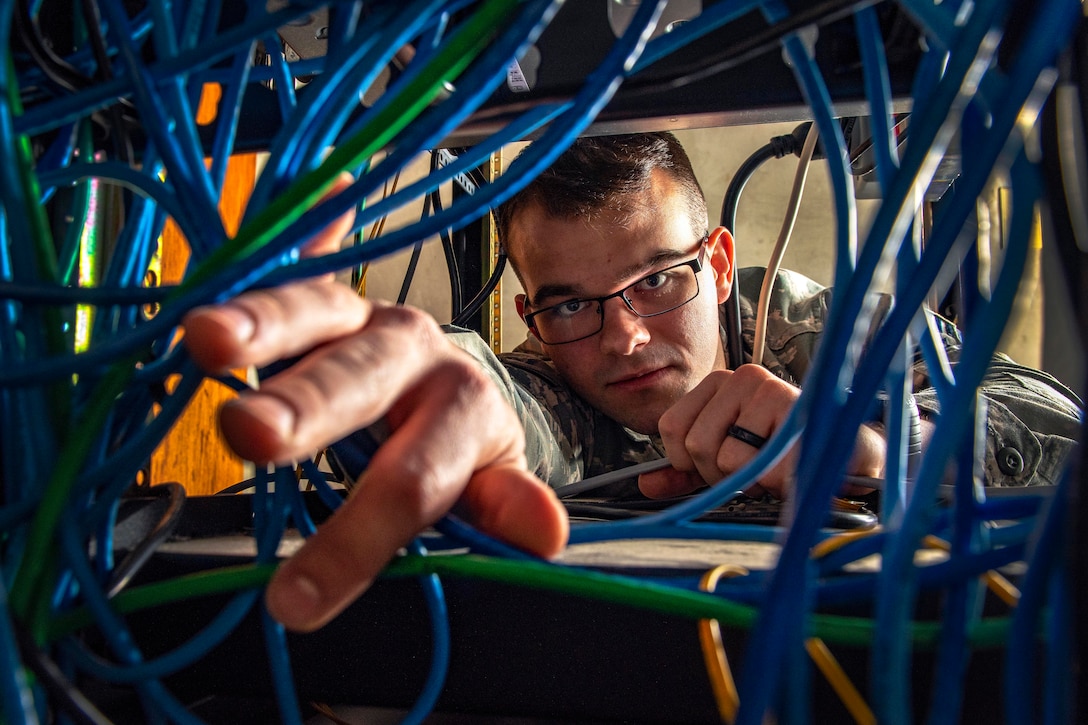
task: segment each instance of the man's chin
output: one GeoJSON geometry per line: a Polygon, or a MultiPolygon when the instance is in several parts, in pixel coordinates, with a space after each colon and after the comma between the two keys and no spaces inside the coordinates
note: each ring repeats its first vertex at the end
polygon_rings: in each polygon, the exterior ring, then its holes
{"type": "Polygon", "coordinates": [[[638,433],[646,435],[656,435],[658,431],[658,423],[665,408],[658,410],[654,408],[642,408],[637,411],[633,411],[629,408],[608,410],[602,406],[601,411],[626,428],[638,433]]]}
{"type": "Polygon", "coordinates": [[[647,435],[657,435],[660,416],[684,395],[671,390],[646,390],[624,394],[619,391],[605,391],[612,394],[599,395],[595,400],[586,397],[587,401],[598,410],[630,430],[647,435]]]}

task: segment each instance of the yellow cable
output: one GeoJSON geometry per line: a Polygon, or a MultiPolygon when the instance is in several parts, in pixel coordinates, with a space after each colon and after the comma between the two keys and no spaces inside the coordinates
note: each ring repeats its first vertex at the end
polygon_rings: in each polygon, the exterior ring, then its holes
{"type": "Polygon", "coordinates": [[[849,531],[830,537],[819,542],[811,548],[811,556],[815,559],[820,559],[854,541],[871,536],[882,531],[882,526],[878,525],[868,529],[849,531]]]}
{"type": "MultiPolygon", "coordinates": [[[[722,641],[719,623],[716,619],[702,619],[698,622],[700,643],[708,675],[721,719],[729,725],[734,723],[739,705],[739,697],[722,641]]],[[[705,573],[700,582],[700,590],[707,592],[713,592],[721,578],[747,575],[749,570],[737,565],[719,565],[705,573]]]]}
{"type": "Polygon", "coordinates": [[[876,718],[862,696],[823,641],[818,638],[808,638],[805,643],[806,650],[854,719],[860,725],[876,725],[876,718]]]}
{"type": "MultiPolygon", "coordinates": [[[[871,529],[846,532],[829,538],[817,543],[811,550],[811,556],[815,559],[820,559],[856,540],[867,537],[882,530],[880,525],[871,529]]],[[[981,576],[989,588],[999,599],[1011,607],[1017,607],[1020,597],[1020,593],[1017,587],[997,571],[991,570],[981,576]]],[[[927,547],[950,553],[951,547],[947,542],[933,535],[927,535],[922,543],[927,547]]]]}
{"type": "MultiPolygon", "coordinates": [[[[1021,595],[1019,589],[997,571],[989,570],[982,577],[987,586],[995,595],[1009,606],[1014,608],[1018,605],[1021,595]]],[[[923,540],[924,546],[946,552],[951,552],[951,547],[949,543],[933,535],[927,535],[923,540]]]]}
{"type": "MultiPolygon", "coordinates": [[[[367,241],[372,241],[384,233],[385,225],[388,219],[388,215],[384,215],[373,223],[367,241]]],[[[363,264],[356,289],[356,293],[361,297],[366,297],[366,282],[370,264],[368,262],[363,264]]],[[[398,185],[401,171],[398,169],[395,174],[391,184],[388,179],[384,182],[383,191],[383,199],[389,198],[391,194],[395,193],[398,185]]]]}

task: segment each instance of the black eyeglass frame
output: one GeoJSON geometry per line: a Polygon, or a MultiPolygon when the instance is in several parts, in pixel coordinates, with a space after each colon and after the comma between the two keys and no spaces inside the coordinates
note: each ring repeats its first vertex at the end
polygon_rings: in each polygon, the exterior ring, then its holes
{"type": "Polygon", "coordinates": [[[560,345],[573,343],[593,337],[603,329],[604,317],[604,301],[618,297],[622,299],[627,309],[640,318],[651,318],[672,312],[686,305],[698,297],[701,291],[698,274],[703,269],[703,259],[709,235],[700,240],[698,253],[696,257],[647,274],[618,291],[604,296],[593,298],[573,298],[524,315],[522,320],[544,345],[560,345]],[[653,275],[664,273],[685,266],[691,267],[695,274],[696,286],[695,293],[688,299],[668,309],[648,314],[639,313],[626,296],[627,292],[653,275]],[[573,302],[597,302],[599,325],[593,332],[574,339],[556,343],[544,340],[533,321],[538,315],[572,303],[573,302]]]}

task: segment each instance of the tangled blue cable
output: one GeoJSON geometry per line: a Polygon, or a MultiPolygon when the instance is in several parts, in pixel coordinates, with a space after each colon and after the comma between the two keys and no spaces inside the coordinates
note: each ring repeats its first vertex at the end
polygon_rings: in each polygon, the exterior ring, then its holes
{"type": "MultiPolygon", "coordinates": [[[[85,607],[105,640],[106,655],[69,636],[37,643],[65,674],[132,686],[149,722],[198,722],[162,680],[201,659],[258,609],[282,721],[302,722],[284,630],[263,612],[256,589],[235,594],[201,630],[168,653],[147,657],[106,593],[119,500],[205,378],[173,341],[180,320],[189,309],[249,290],[357,266],[475,220],[520,190],[586,130],[626,81],[695,41],[753,13],[773,26],[790,20],[790,9],[778,0],[727,0],[709,4],[701,16],[649,42],[664,2],[641,2],[632,22],[573,94],[526,109],[448,164],[380,201],[363,204],[417,154],[440,144],[484,106],[504,80],[508,64],[539,39],[560,6],[558,0],[514,1],[511,20],[456,78],[384,143],[382,160],[357,164],[357,180],[336,198],[307,211],[303,202],[255,248],[223,258],[232,241],[215,210],[248,101],[272,94],[269,154],[241,225],[263,224],[263,213],[333,174],[327,150],[359,145],[391,111],[409,113],[408,93],[479,5],[465,0],[289,2],[271,13],[260,0],[236,4],[239,17],[223,22],[227,3],[150,1],[137,13],[119,0],[97,0],[102,29],[76,22],[77,37],[100,32],[112,65],[105,74],[88,44],[40,64],[31,53],[36,20],[16,45],[12,2],[0,10],[0,32],[11,61],[0,65],[0,462],[0,714],[6,723],[38,722],[49,697],[26,673],[9,593],[31,544],[29,532],[46,499],[42,488],[99,383],[123,360],[139,361],[86,448],[90,451],[61,511],[47,593],[34,602],[45,619],[85,607]],[[355,231],[425,196],[511,142],[536,137],[503,176],[425,218],[320,259],[300,259],[299,251],[319,228],[356,209],[355,231]],[[185,282],[168,290],[148,291],[143,282],[167,218],[179,226],[193,254],[185,282]],[[276,31],[322,7],[332,20],[324,56],[288,63],[276,31]],[[90,228],[109,240],[91,289],[76,289],[82,232],[90,228]],[[135,149],[138,164],[96,153],[91,140],[107,117],[123,119],[116,141],[135,149]],[[358,100],[400,50],[412,43],[416,55],[369,108],[358,100]],[[213,128],[199,128],[194,114],[207,84],[220,84],[221,95],[213,128]],[[70,199],[72,226],[55,241],[39,210],[70,199]],[[77,306],[94,307],[83,348],[76,352],[77,306]],[[82,223],[93,205],[114,220],[82,223]],[[257,64],[258,43],[269,54],[269,65],[257,64]],[[150,302],[160,307],[150,320],[141,308],[150,302]]],[[[742,469],[703,493],[663,511],[626,521],[574,526],[571,544],[641,538],[759,541],[783,546],[775,570],[722,583],[717,593],[761,610],[741,671],[739,723],[759,723],[772,711],[788,722],[806,723],[813,684],[803,644],[808,617],[820,607],[861,601],[874,607],[870,699],[882,723],[912,721],[909,627],[920,592],[945,593],[929,722],[954,720],[960,708],[972,626],[978,621],[979,574],[1015,561],[1029,562],[1006,656],[1010,681],[1034,682],[1038,623],[1049,614],[1052,631],[1069,622],[1070,582],[1058,548],[1066,522],[1063,503],[1076,482],[1066,477],[1049,505],[1034,497],[986,500],[975,487],[977,389],[1015,294],[1041,184],[1017,126],[1033,107],[1081,11],[1076,0],[1046,0],[1035,7],[1008,64],[996,52],[1016,4],[902,1],[896,5],[917,24],[926,40],[913,80],[910,134],[899,159],[888,70],[877,9],[861,2],[853,13],[873,131],[876,174],[885,199],[859,251],[849,154],[822,70],[796,33],[781,39],[829,161],[836,227],[835,299],[815,366],[796,406],[768,444],[742,469]],[[1014,191],[1009,250],[991,298],[972,295],[963,352],[953,373],[929,318],[919,314],[926,296],[967,253],[958,233],[993,168],[1008,170],[1014,191]],[[878,392],[890,397],[888,482],[881,531],[814,561],[810,549],[832,535],[821,526],[851,453],[838,444],[843,432],[858,429],[878,392]],[[799,444],[798,499],[788,528],[697,522],[750,484],[799,444]],[[906,468],[905,393],[915,355],[927,362],[941,408],[976,414],[942,416],[919,471],[906,468]],[[919,189],[928,185],[936,163],[962,128],[964,167],[954,199],[942,206],[921,254],[911,242],[919,189]],[[866,347],[870,292],[895,263],[896,304],[866,347]],[[949,560],[923,569],[913,563],[920,542],[931,533],[950,542],[949,560]],[[959,471],[948,513],[931,506],[950,462],[959,471]],[[854,561],[877,553],[883,560],[880,572],[840,577],[854,561]],[[994,518],[1018,522],[992,530],[994,518]]],[[[288,525],[307,536],[317,529],[292,467],[256,474],[253,513],[257,565],[274,561],[288,525]]],[[[419,579],[430,614],[433,649],[428,678],[406,721],[421,722],[436,705],[446,678],[452,644],[440,579],[430,574],[419,579]]],[[[1069,711],[1068,651],[1059,636],[1047,652],[1043,718],[1056,723],[1069,711]]],[[[525,556],[450,515],[438,524],[439,544],[505,558],[525,556]]],[[[311,460],[299,464],[325,509],[335,510],[342,496],[311,460]]],[[[1031,692],[1006,687],[1009,721],[1028,722],[1038,709],[1031,692]]],[[[420,540],[410,550],[430,554],[420,540]]]]}

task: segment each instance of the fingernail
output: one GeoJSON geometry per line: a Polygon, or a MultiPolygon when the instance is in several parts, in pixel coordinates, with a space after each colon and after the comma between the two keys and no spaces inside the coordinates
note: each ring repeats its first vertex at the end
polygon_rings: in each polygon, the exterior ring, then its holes
{"type": "Polygon", "coordinates": [[[242,411],[251,418],[268,428],[278,439],[280,443],[286,443],[292,439],[296,423],[294,410],[276,396],[248,391],[226,405],[242,411]]]}
{"type": "Polygon", "coordinates": [[[232,331],[239,342],[247,342],[252,339],[255,331],[255,324],[251,315],[245,311],[228,304],[216,309],[216,313],[223,325],[232,331]]]}
{"type": "Polygon", "coordinates": [[[317,618],[321,604],[321,593],[315,581],[303,574],[274,579],[266,594],[268,608],[274,617],[288,625],[303,626],[317,618]]]}

